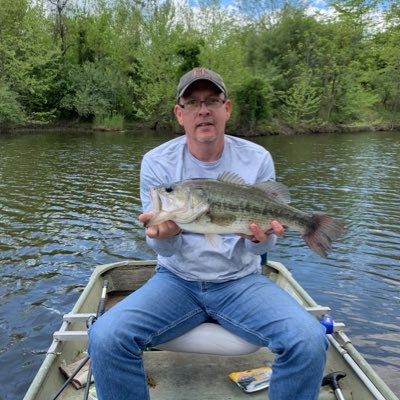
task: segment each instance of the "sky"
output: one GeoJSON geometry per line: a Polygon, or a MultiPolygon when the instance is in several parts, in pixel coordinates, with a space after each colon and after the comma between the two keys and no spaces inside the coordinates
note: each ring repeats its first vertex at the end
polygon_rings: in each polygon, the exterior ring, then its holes
{"type": "MultiPolygon", "coordinates": [[[[292,4],[300,4],[304,3],[307,4],[307,9],[314,13],[318,11],[331,14],[333,10],[333,8],[329,6],[329,0],[291,0],[292,4]]],[[[265,4],[265,10],[272,6],[279,7],[279,4],[283,4],[287,2],[287,0],[259,0],[259,4],[265,4]]],[[[238,2],[241,2],[237,0],[219,0],[219,4],[230,9],[235,10],[238,2]]],[[[208,3],[213,3],[213,0],[188,0],[188,4],[193,7],[197,7],[208,3]]]]}
{"type": "MultiPolygon", "coordinates": [[[[325,0],[308,0],[307,2],[311,3],[314,6],[320,8],[327,8],[328,6],[327,1],[325,0]]],[[[219,2],[222,6],[226,6],[226,7],[230,6],[234,6],[236,2],[235,0],[219,0],[219,2]]],[[[207,3],[207,2],[207,0],[189,0],[189,4],[194,6],[198,6],[200,2],[201,3],[207,3]]],[[[267,3],[276,3],[279,1],[273,0],[265,1],[263,2],[267,3]]],[[[212,2],[212,0],[209,0],[208,2],[212,2]]]]}
{"type": "MultiPolygon", "coordinates": [[[[276,11],[279,9],[279,5],[283,5],[284,3],[289,2],[292,4],[305,4],[306,6],[305,10],[308,15],[318,15],[324,18],[329,17],[333,17],[338,14],[330,4],[332,0],[253,0],[253,3],[265,4],[265,11],[274,6],[276,11]]],[[[377,0],[377,7],[373,13],[369,16],[374,25],[374,29],[380,30],[384,28],[385,24],[384,19],[384,12],[389,9],[391,4],[400,0],[377,0]]],[[[194,8],[198,7],[200,5],[211,4],[215,2],[234,12],[237,11],[236,5],[242,1],[238,0],[187,0],[187,3],[194,8]]],[[[373,3],[373,0],[364,0],[359,3],[367,5],[373,3]]],[[[247,0],[251,5],[252,1],[247,0]]]]}
{"type": "MultiPolygon", "coordinates": [[[[304,3],[307,4],[306,9],[308,14],[312,15],[318,12],[326,15],[330,15],[334,14],[333,8],[329,6],[329,0],[289,0],[294,4],[300,4],[304,3]]],[[[277,10],[280,4],[284,4],[287,0],[259,0],[259,4],[265,4],[265,9],[270,9],[268,8],[275,6],[277,10]]],[[[237,0],[219,0],[219,4],[233,11],[237,10],[237,3],[241,2],[237,0]]],[[[191,7],[195,8],[201,5],[204,5],[209,3],[213,3],[213,0],[188,0],[187,2],[191,7]]],[[[251,3],[251,0],[248,1],[251,3]]]]}

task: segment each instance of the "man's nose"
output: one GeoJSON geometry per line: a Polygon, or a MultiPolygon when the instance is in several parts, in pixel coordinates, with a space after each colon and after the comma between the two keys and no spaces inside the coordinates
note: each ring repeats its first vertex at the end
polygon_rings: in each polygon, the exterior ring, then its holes
{"type": "Polygon", "coordinates": [[[205,101],[201,101],[200,103],[199,114],[209,114],[210,112],[209,108],[207,106],[205,101]]]}

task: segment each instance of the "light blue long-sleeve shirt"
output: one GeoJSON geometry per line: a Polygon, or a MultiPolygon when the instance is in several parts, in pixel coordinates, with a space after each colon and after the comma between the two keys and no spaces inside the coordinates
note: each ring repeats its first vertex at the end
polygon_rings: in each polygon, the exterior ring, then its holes
{"type": "MultiPolygon", "coordinates": [[[[164,143],[145,154],[141,164],[140,187],[140,193],[144,212],[152,210],[149,189],[158,185],[178,182],[182,180],[196,178],[207,178],[216,179],[222,172],[232,172],[240,176],[248,184],[267,181],[275,179],[275,170],[271,154],[260,146],[247,140],[225,135],[225,143],[221,157],[215,162],[203,162],[195,158],[189,151],[186,144],[186,136],[182,136],[164,143]]],[[[166,268],[184,279],[200,281],[221,282],[242,277],[260,270],[260,255],[270,250],[276,241],[276,236],[272,234],[266,242],[255,243],[236,235],[222,235],[218,250],[208,242],[203,234],[182,232],[176,236],[166,239],[154,239],[147,237],[147,243],[158,255],[158,264],[166,268]]]]}

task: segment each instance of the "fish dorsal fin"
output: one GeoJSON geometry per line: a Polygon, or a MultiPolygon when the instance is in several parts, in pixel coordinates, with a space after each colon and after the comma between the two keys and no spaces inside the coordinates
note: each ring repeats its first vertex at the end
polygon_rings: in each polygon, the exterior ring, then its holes
{"type": "Polygon", "coordinates": [[[268,196],[279,202],[284,203],[290,203],[290,196],[288,187],[284,184],[273,181],[268,181],[266,182],[258,183],[254,185],[256,187],[260,189],[265,192],[268,196]]]}
{"type": "Polygon", "coordinates": [[[246,183],[243,178],[236,174],[232,172],[224,172],[220,174],[219,174],[217,178],[217,180],[224,182],[241,185],[246,185],[246,183]]]}

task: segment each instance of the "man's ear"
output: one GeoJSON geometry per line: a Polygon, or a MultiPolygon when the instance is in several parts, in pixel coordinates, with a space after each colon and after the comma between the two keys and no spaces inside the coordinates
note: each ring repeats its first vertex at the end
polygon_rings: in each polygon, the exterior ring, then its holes
{"type": "Polygon", "coordinates": [[[228,99],[225,103],[224,105],[227,115],[227,121],[230,117],[232,112],[233,105],[231,101],[231,100],[228,99]]]}
{"type": "Polygon", "coordinates": [[[183,126],[183,122],[182,109],[177,103],[174,107],[174,113],[178,122],[181,126],[183,126]]]}

